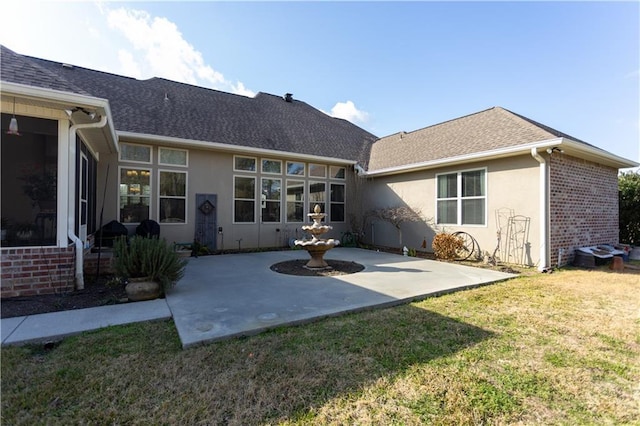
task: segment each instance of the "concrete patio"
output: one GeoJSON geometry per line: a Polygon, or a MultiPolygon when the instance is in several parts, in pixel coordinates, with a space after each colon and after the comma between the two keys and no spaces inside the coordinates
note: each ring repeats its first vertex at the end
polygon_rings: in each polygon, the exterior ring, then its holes
{"type": "Polygon", "coordinates": [[[510,278],[515,275],[485,269],[353,248],[338,248],[327,252],[326,259],[354,261],[365,266],[364,270],[354,274],[331,277],[304,277],[281,274],[270,270],[271,264],[294,259],[305,259],[308,255],[303,251],[280,251],[224,255],[190,258],[183,278],[168,294],[166,299],[5,319],[1,320],[2,344],[17,344],[58,339],[62,337],[111,325],[159,319],[173,318],[184,348],[203,343],[240,336],[255,334],[276,327],[303,323],[326,317],[366,309],[390,306],[445,293],[461,290],[510,278]]]}

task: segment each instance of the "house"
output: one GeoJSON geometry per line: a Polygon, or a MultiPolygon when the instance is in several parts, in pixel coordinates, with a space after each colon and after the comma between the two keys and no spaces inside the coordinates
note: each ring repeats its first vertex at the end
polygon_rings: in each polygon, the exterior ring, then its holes
{"type": "Polygon", "coordinates": [[[145,218],[159,222],[162,237],[179,244],[197,240],[213,250],[287,246],[291,239],[302,236],[301,228],[314,204],[320,204],[336,237],[363,224],[365,243],[396,247],[399,243],[394,228],[384,222],[362,219],[370,209],[404,206],[421,211],[425,221],[404,224],[404,245],[429,247],[435,229],[462,230],[474,236],[482,250],[492,251],[501,229],[503,259],[545,267],[568,262],[575,246],[618,241],[617,169],[637,164],[498,107],[410,133],[398,133],[381,139],[344,120],[331,117],[288,94],[283,97],[262,93],[250,98],[157,78],[140,80],[22,55],[1,47],[2,152],[2,218],[8,225],[2,244],[2,298],[83,288],[83,264],[101,226],[115,220],[123,224],[131,235],[145,218]],[[16,133],[10,125],[14,116],[19,126],[16,133]]]}

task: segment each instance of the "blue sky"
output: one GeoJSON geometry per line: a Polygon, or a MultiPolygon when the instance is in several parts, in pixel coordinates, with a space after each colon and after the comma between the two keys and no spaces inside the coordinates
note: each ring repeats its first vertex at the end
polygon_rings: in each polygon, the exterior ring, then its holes
{"type": "Polygon", "coordinates": [[[12,2],[3,6],[3,16],[13,16],[0,26],[0,43],[19,53],[140,78],[162,77],[250,96],[260,91],[280,95],[288,92],[326,113],[350,120],[379,136],[417,129],[496,106],[507,108],[623,157],[640,162],[640,6],[638,2],[288,2],[104,2],[100,3],[80,2],[12,2]],[[39,30],[25,31],[25,25],[39,30]]]}

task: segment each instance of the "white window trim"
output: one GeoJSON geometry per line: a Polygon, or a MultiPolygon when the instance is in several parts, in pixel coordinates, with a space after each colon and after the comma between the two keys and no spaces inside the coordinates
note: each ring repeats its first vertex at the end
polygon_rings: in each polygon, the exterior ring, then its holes
{"type": "Polygon", "coordinates": [[[327,166],[323,164],[313,163],[309,163],[308,166],[308,172],[309,178],[320,179],[326,179],[327,177],[327,166]],[[314,166],[322,168],[323,172],[323,174],[319,176],[313,175],[311,174],[311,170],[312,166],[314,166]]]}
{"type": "Polygon", "coordinates": [[[283,188],[282,183],[283,179],[279,177],[262,177],[260,181],[260,205],[259,209],[260,213],[260,219],[261,223],[271,224],[282,223],[283,209],[282,207],[283,203],[283,188]],[[276,202],[276,201],[280,203],[279,216],[279,220],[272,222],[267,222],[263,221],[262,216],[262,184],[264,180],[280,180],[280,200],[268,199],[263,200],[266,202],[276,202]]]}
{"type": "Polygon", "coordinates": [[[118,156],[120,162],[123,162],[139,164],[149,164],[149,165],[153,163],[153,147],[150,145],[139,144],[126,142],[121,142],[120,145],[138,146],[143,147],[149,148],[150,152],[149,154],[149,158],[150,160],[148,162],[144,161],[138,161],[134,160],[124,159],[122,157],[123,150],[121,149],[118,156]]]}
{"type": "Polygon", "coordinates": [[[346,182],[330,182],[328,190],[328,201],[329,205],[328,218],[331,223],[347,223],[347,187],[346,182]],[[344,187],[344,200],[341,202],[335,202],[331,201],[331,185],[340,185],[344,187]],[[331,204],[342,204],[344,207],[344,220],[340,221],[334,221],[331,215],[331,204]]]}
{"type": "Polygon", "coordinates": [[[158,147],[158,164],[162,166],[181,167],[188,167],[189,163],[189,151],[184,149],[180,149],[165,147],[158,147]],[[161,151],[163,150],[174,151],[180,151],[185,152],[186,156],[185,157],[185,164],[183,164],[163,163],[161,160],[161,151]]]}
{"type": "Polygon", "coordinates": [[[303,191],[303,200],[296,202],[301,202],[306,209],[307,198],[306,187],[306,183],[305,179],[285,179],[284,198],[284,203],[285,207],[284,216],[285,223],[290,223],[294,224],[305,223],[304,212],[301,221],[288,221],[288,202],[287,195],[288,186],[289,182],[293,181],[297,181],[302,182],[303,191]]]}
{"type": "Polygon", "coordinates": [[[157,176],[158,187],[157,190],[157,213],[156,215],[158,224],[163,225],[188,225],[188,196],[189,180],[188,171],[182,170],[158,169],[157,176]],[[160,204],[161,198],[180,199],[185,199],[185,222],[160,222],[160,204]],[[160,172],[179,173],[185,174],[185,196],[172,196],[160,195],[160,172]]]}
{"type": "Polygon", "coordinates": [[[301,161],[286,161],[285,164],[285,172],[286,176],[288,176],[300,178],[304,178],[306,175],[306,168],[307,166],[305,162],[301,161]],[[288,169],[288,164],[291,163],[297,163],[302,164],[302,174],[289,174],[288,169]]]}
{"type": "Polygon", "coordinates": [[[461,226],[475,228],[486,228],[488,225],[488,218],[487,214],[488,208],[488,171],[486,166],[482,168],[476,168],[439,173],[435,175],[435,217],[436,225],[451,226],[461,226]],[[484,180],[485,196],[462,197],[462,174],[475,171],[484,171],[484,180]],[[471,200],[473,199],[484,199],[484,214],[485,224],[462,224],[462,200],[471,200]],[[457,178],[456,183],[457,192],[458,196],[454,198],[438,198],[438,180],[439,176],[450,175],[455,173],[457,178]],[[457,223],[439,223],[438,212],[438,201],[455,201],[456,201],[457,214],[456,217],[457,223]]]}
{"type": "Polygon", "coordinates": [[[258,158],[256,157],[240,155],[234,155],[233,158],[233,171],[235,172],[250,173],[257,173],[258,167],[258,158]],[[255,163],[255,170],[236,169],[236,158],[251,159],[253,159],[255,163]]]}
{"type": "MultiPolygon", "coordinates": [[[[243,225],[249,225],[257,223],[257,211],[259,203],[256,199],[256,194],[259,189],[257,184],[258,182],[257,176],[253,175],[252,176],[240,175],[233,175],[232,200],[232,224],[243,225]],[[253,201],[254,205],[254,220],[251,222],[235,222],[235,200],[248,201],[253,201]],[[249,178],[254,180],[254,195],[252,200],[245,198],[235,198],[235,182],[237,177],[244,178],[249,178]]],[[[235,165],[235,159],[234,162],[235,165]]]]}
{"type": "Polygon", "coordinates": [[[328,204],[327,196],[330,192],[330,188],[328,182],[321,180],[309,180],[307,184],[307,199],[306,205],[309,210],[307,213],[311,213],[313,206],[311,206],[311,185],[318,183],[324,184],[325,189],[324,192],[324,199],[325,199],[323,203],[314,202],[314,204],[322,204],[322,212],[326,214],[327,213],[327,202],[328,204]]]}
{"type": "Polygon", "coordinates": [[[329,179],[333,180],[344,181],[346,180],[346,174],[347,172],[346,167],[342,166],[337,166],[331,165],[333,166],[329,166],[329,179]],[[344,169],[344,173],[345,177],[334,177],[332,172],[331,171],[332,168],[343,169],[344,169]]]}
{"type": "MultiPolygon", "coordinates": [[[[283,167],[282,160],[267,158],[261,158],[260,161],[260,169],[262,174],[271,175],[276,175],[281,176],[283,173],[283,167]],[[264,166],[263,162],[266,161],[276,162],[280,163],[280,171],[279,173],[273,172],[269,172],[264,170],[264,166]]],[[[234,161],[234,166],[235,164],[235,159],[234,161]]]]}
{"type": "MultiPolygon", "coordinates": [[[[121,218],[120,216],[121,210],[120,193],[121,177],[121,173],[122,169],[133,170],[141,170],[148,171],[150,174],[149,184],[150,188],[149,195],[139,195],[142,197],[149,197],[149,219],[153,218],[151,206],[152,207],[153,181],[152,177],[153,171],[151,167],[147,168],[143,167],[139,167],[119,166],[118,169],[117,204],[117,216],[119,223],[121,218]]],[[[139,224],[142,222],[121,222],[125,225],[131,225],[139,224]]]]}

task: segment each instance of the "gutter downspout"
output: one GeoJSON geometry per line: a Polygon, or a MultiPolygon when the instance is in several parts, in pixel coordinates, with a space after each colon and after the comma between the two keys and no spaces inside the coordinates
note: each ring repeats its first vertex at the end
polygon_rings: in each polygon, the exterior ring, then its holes
{"type": "Polygon", "coordinates": [[[548,261],[548,249],[547,245],[548,223],[548,190],[547,167],[547,162],[538,152],[536,147],[531,148],[531,156],[540,163],[539,169],[540,195],[539,199],[540,228],[540,263],[538,267],[538,271],[544,271],[549,268],[548,261]]]}
{"type": "Polygon", "coordinates": [[[84,289],[83,264],[83,242],[75,233],[75,215],[77,210],[75,197],[77,189],[75,185],[76,179],[76,138],[77,130],[92,128],[100,128],[105,126],[107,122],[107,115],[100,117],[100,121],[94,123],[80,124],[75,124],[70,127],[69,136],[69,143],[68,156],[69,158],[68,185],[74,189],[68,193],[68,218],[67,231],[68,237],[75,245],[76,250],[75,279],[76,289],[80,290],[84,289]]]}

